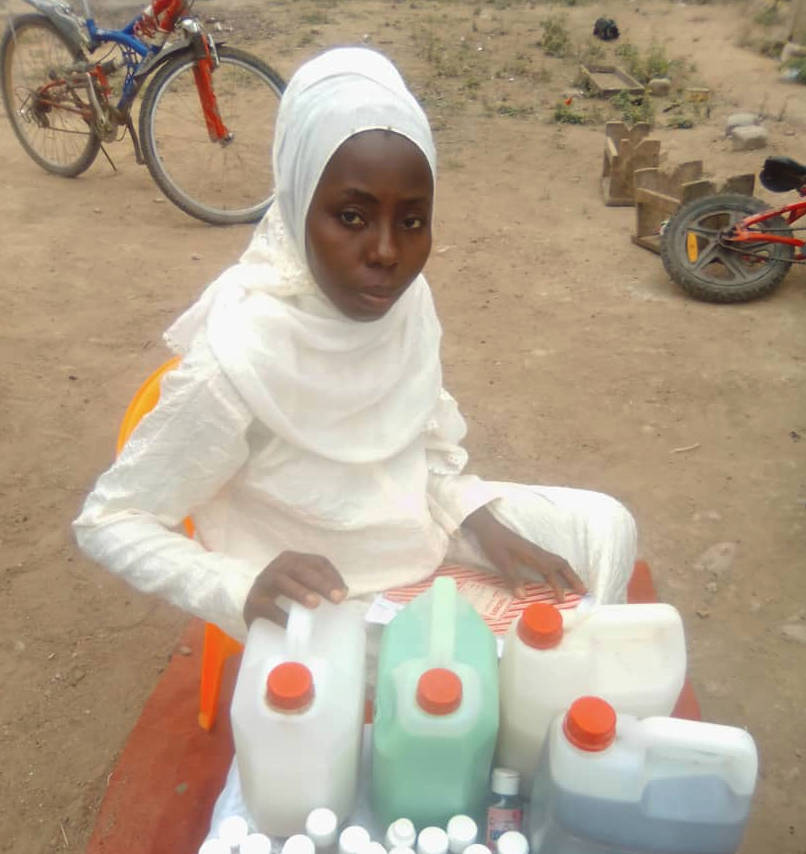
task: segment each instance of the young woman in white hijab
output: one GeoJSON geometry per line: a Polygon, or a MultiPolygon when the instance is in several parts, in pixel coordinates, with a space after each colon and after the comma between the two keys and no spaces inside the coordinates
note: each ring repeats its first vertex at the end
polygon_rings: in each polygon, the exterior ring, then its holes
{"type": "Polygon", "coordinates": [[[614,499],[594,492],[487,482],[463,472],[468,458],[460,443],[467,429],[454,401],[442,388],[439,350],[441,331],[422,269],[429,254],[436,155],[427,118],[389,61],[371,50],[356,48],[329,51],[298,69],[282,99],[273,150],[277,197],[239,263],[225,272],[165,335],[170,347],[184,356],[179,368],[164,377],[159,405],[139,425],[115,464],[100,478],[73,527],[82,550],[138,588],[153,592],[242,639],[255,616],[285,621],[277,599],[284,596],[314,607],[322,596],[338,602],[421,580],[447,561],[499,571],[518,595],[526,577],[545,578],[563,598],[563,588],[591,592],[601,602],[623,601],[637,546],[632,516],[614,499]],[[197,540],[189,540],[176,530],[188,514],[194,519],[197,540]]]}

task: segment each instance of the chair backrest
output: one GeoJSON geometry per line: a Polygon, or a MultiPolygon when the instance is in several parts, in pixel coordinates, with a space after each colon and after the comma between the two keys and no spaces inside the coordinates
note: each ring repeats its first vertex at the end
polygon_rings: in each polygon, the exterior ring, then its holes
{"type": "MultiPolygon", "coordinates": [[[[119,455],[137,425],[145,415],[155,408],[160,396],[161,382],[164,375],[178,366],[181,360],[180,356],[176,356],[166,362],[154,371],[142,384],[130,402],[124,414],[118,434],[116,449],[116,455],[119,455]]],[[[187,517],[183,522],[187,535],[192,538],[195,530],[191,519],[187,517]]]]}

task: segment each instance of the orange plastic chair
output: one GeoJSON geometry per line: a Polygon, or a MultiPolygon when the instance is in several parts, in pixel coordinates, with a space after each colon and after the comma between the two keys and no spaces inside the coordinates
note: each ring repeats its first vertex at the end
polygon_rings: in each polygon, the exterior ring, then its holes
{"type": "MultiPolygon", "coordinates": [[[[223,668],[226,659],[242,650],[244,646],[225,633],[217,625],[207,622],[205,628],[201,673],[198,721],[200,726],[208,732],[216,720],[223,668]]],[[[177,356],[166,362],[152,373],[137,391],[126,409],[117,438],[116,454],[119,455],[139,421],[156,406],[160,395],[161,380],[165,374],[179,365],[180,357],[177,356]]],[[[186,518],[183,523],[187,535],[192,538],[195,530],[191,518],[186,518]]]]}

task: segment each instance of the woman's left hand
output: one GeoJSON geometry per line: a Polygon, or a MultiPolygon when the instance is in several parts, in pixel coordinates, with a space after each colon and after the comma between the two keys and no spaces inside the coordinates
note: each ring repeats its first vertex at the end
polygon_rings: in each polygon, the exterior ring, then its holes
{"type": "Polygon", "coordinates": [[[522,570],[534,571],[540,574],[552,588],[558,601],[564,601],[566,587],[583,596],[587,592],[584,584],[565,559],[543,549],[515,532],[497,520],[487,507],[481,507],[465,519],[463,526],[475,535],[483,552],[500,573],[517,598],[524,598],[526,593],[523,583],[522,570]]]}

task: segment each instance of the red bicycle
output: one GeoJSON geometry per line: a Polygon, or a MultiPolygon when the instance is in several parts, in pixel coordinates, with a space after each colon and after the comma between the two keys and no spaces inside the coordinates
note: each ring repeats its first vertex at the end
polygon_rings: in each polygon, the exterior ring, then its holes
{"type": "Polygon", "coordinates": [[[723,303],[748,301],[770,294],[783,279],[793,263],[806,263],[803,251],[806,241],[793,233],[806,230],[803,226],[794,229],[793,224],[806,215],[806,166],[786,157],[768,157],[758,178],[765,188],[776,193],[797,190],[801,200],[774,209],[755,197],[737,194],[719,194],[694,200],[681,207],[667,223],[661,235],[661,256],[668,275],[689,294],[700,300],[723,303]]]}

